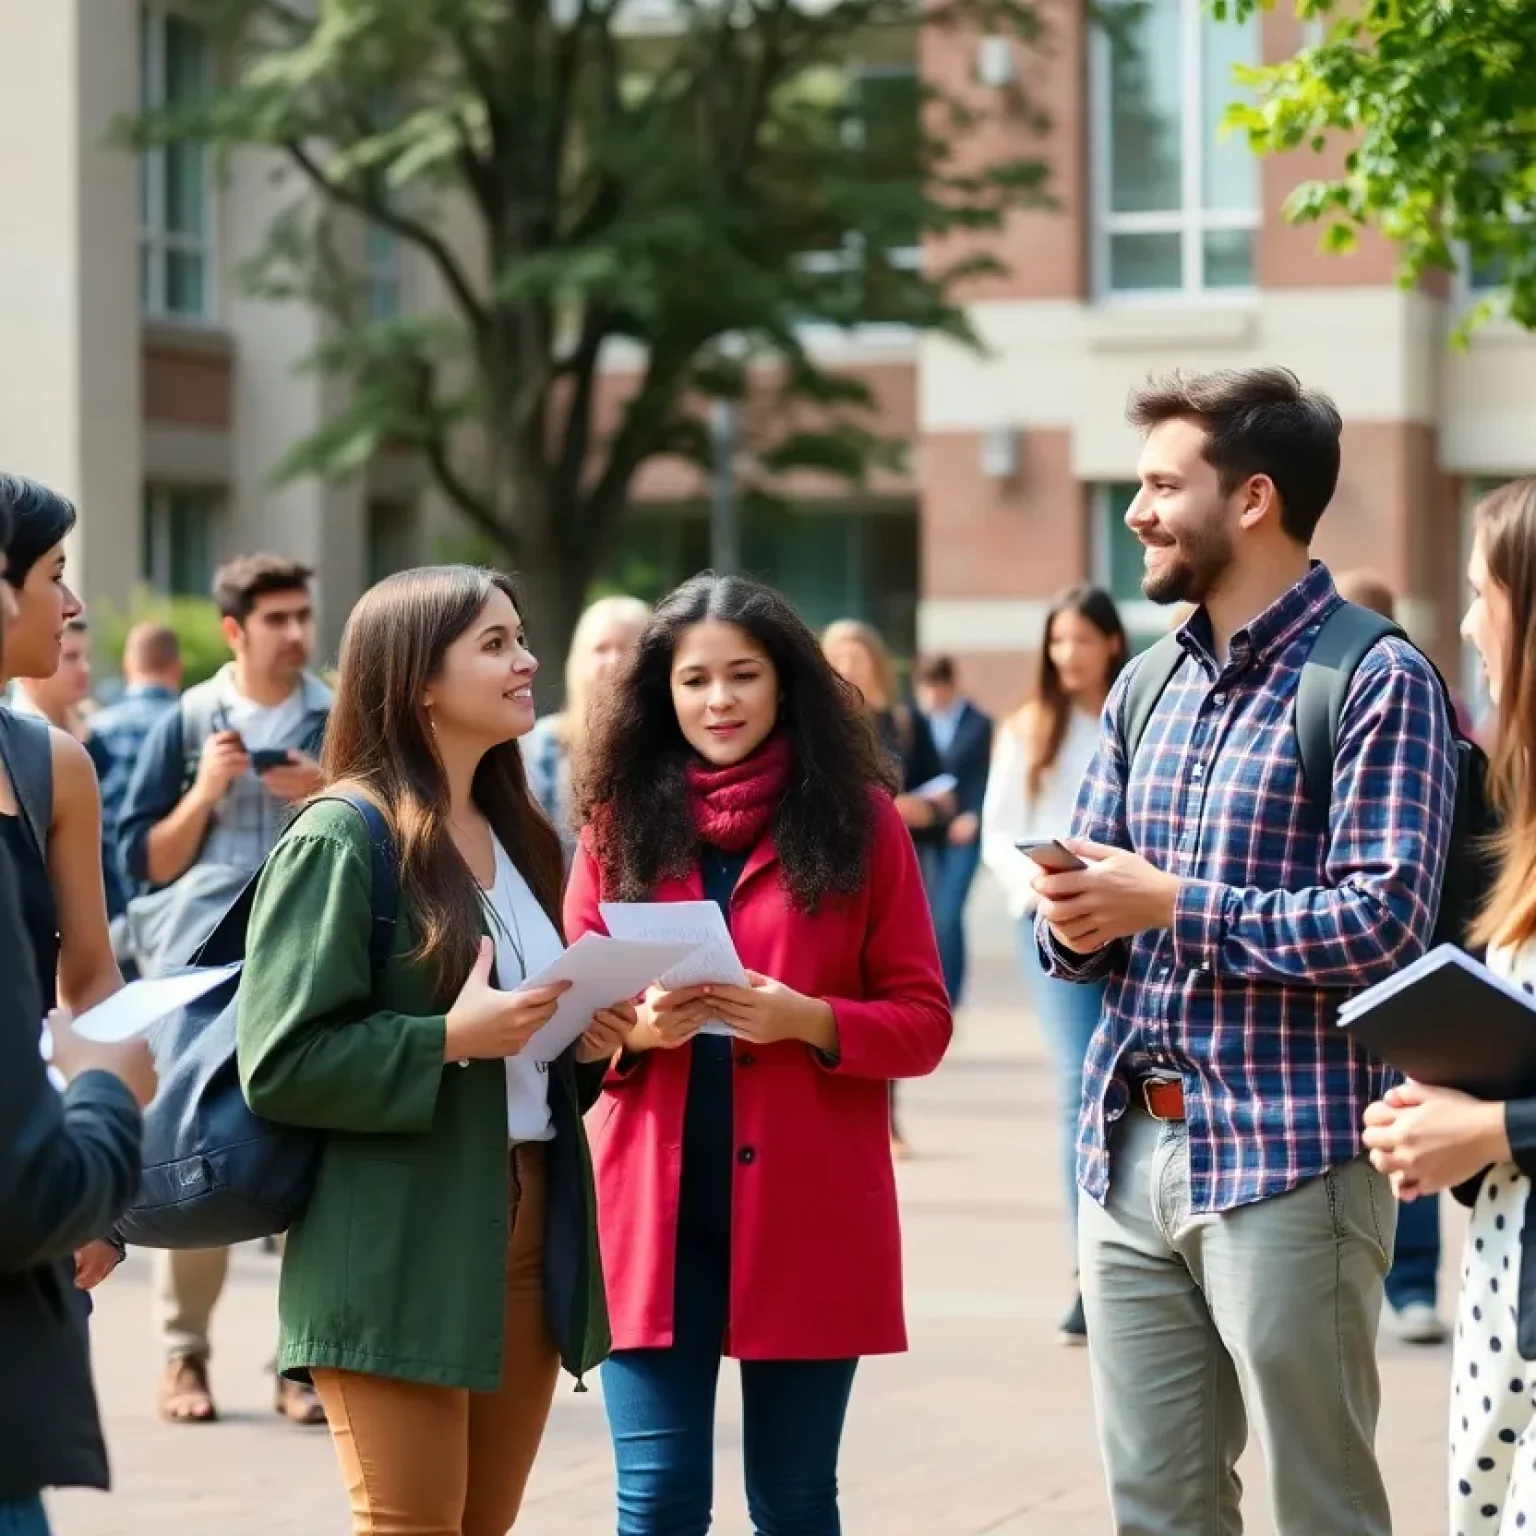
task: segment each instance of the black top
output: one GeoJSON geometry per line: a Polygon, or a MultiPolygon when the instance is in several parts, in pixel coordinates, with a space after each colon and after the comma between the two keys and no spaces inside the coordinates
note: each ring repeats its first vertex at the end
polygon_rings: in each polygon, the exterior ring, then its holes
{"type": "Polygon", "coordinates": [[[57,1005],[57,974],[60,944],[56,902],[45,861],[38,851],[19,815],[0,813],[0,843],[9,855],[19,896],[21,924],[29,948],[42,999],[42,1014],[57,1005]]]}
{"type": "Polygon", "coordinates": [[[49,1083],[38,1048],[40,999],[12,860],[0,849],[0,963],[5,965],[6,985],[0,988],[0,1357],[8,1390],[0,1399],[0,1504],[30,1497],[46,1486],[107,1486],[107,1467],[91,1380],[85,1318],[73,1280],[73,1250],[111,1227],[138,1186],[140,1117],[128,1088],[111,1075],[96,1071],[81,1073],[61,1097],[49,1083]]]}
{"type": "MultiPolygon", "coordinates": [[[[684,1123],[682,1167],[680,1181],[680,1240],[725,1253],[729,1252],[733,1133],[733,1041],[729,1036],[698,1034],[688,1044],[691,1055],[684,1123]]],[[[700,864],[706,898],[718,904],[730,928],[730,900],[746,864],[747,852],[732,853],[707,845],[700,848],[700,864]]]]}

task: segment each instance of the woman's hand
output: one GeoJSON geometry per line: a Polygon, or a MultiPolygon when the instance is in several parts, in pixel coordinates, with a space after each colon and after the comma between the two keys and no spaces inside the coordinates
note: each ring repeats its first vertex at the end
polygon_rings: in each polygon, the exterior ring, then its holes
{"type": "Polygon", "coordinates": [[[124,1255],[117,1246],[107,1240],[97,1239],[87,1244],[75,1253],[75,1283],[78,1289],[89,1291],[93,1289],[108,1277],[122,1261],[124,1255]]]}
{"type": "Polygon", "coordinates": [[[749,970],[749,988],[713,985],[705,989],[711,1014],[722,1019],[738,1035],[759,1045],[794,1039],[832,1055],[837,1053],[838,1041],[835,1016],[830,1005],[823,1000],[798,993],[782,983],[749,970]]]}
{"type": "Polygon", "coordinates": [[[577,1045],[576,1060],[583,1064],[609,1060],[626,1045],[637,1022],[637,1010],[633,1004],[623,1003],[596,1013],[589,1027],[577,1045]]]}
{"type": "Polygon", "coordinates": [[[1365,1114],[1364,1142],[1374,1167],[1392,1177],[1394,1191],[1404,1201],[1450,1188],[1469,1180],[1490,1165],[1511,1159],[1503,1103],[1482,1101],[1455,1090],[1433,1087],[1410,1081],[1390,1090],[1384,1099],[1369,1106],[1365,1114]]]}
{"type": "Polygon", "coordinates": [[[714,1014],[703,1001],[707,989],[701,986],[687,987],[668,992],[659,985],[652,985],[637,1009],[637,1021],[625,1043],[631,1052],[659,1049],[674,1049],[688,1042],[714,1014]]]}
{"type": "Polygon", "coordinates": [[[935,825],[939,818],[938,813],[933,803],[910,793],[903,793],[894,797],[894,804],[904,824],[910,829],[923,829],[935,825]]]}
{"type": "Polygon", "coordinates": [[[513,992],[504,992],[489,984],[494,952],[490,938],[482,937],[474,966],[446,1018],[444,1061],[503,1058],[518,1055],[536,1032],[554,1016],[560,997],[571,987],[569,981],[513,992]]]}

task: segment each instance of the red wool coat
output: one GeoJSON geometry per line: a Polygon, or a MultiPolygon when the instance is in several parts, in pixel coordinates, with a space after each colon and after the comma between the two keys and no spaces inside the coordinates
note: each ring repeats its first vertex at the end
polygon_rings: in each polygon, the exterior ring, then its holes
{"type": "MultiPolygon", "coordinates": [[[[880,795],[868,878],[856,896],[827,898],[812,916],[794,911],[782,887],[771,838],[752,850],[730,906],[734,941],[745,966],[832,1004],[840,1041],[840,1059],[832,1066],[800,1042],[735,1043],[730,1303],[725,1352],[739,1359],[846,1358],[906,1349],[898,1211],[889,1137],[887,1080],[924,1075],[936,1069],[953,1031],[927,902],[910,836],[888,797],[880,795]]],[[[691,1051],[648,1051],[624,1074],[609,1072],[603,1095],[587,1117],[599,1196],[599,1228],[615,1349],[666,1347],[673,1342],[674,1271],[684,1120],[691,1051]]],[[[564,909],[568,941],[602,927],[599,870],[584,843],[572,873],[564,909]]],[[[704,893],[697,868],[687,878],[663,883],[655,900],[699,900],[704,893]]]]}

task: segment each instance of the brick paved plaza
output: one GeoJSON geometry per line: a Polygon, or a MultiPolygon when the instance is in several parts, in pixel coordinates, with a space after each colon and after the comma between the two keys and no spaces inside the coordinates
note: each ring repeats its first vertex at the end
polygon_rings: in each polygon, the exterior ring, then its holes
{"type": "MultiPolygon", "coordinates": [[[[977,1005],[963,1016],[953,1053],[934,1079],[905,1089],[906,1114],[917,1157],[901,1169],[912,1353],[863,1365],[856,1388],[843,1457],[844,1525],[850,1536],[1093,1536],[1109,1529],[1092,1432],[1085,1354],[1058,1347],[1054,1331],[1068,1294],[1048,1068],[1038,1033],[1017,1005],[1006,936],[989,892],[979,895],[977,1005]]],[[[239,1255],[215,1327],[214,1383],[226,1422],[208,1427],[163,1427],[151,1411],[156,1362],[149,1329],[148,1262],[137,1254],[100,1294],[93,1339],[117,1485],[113,1497],[70,1493],[52,1501],[58,1536],[344,1536],[348,1525],[327,1436],[276,1420],[261,1368],[272,1346],[276,1261],[253,1249],[239,1255]]],[[[1449,1352],[1414,1349],[1383,1342],[1386,1403],[1382,1439],[1399,1536],[1442,1536],[1444,1441],[1449,1352]]],[[[599,1394],[575,1396],[563,1381],[517,1536],[612,1536],[611,1460],[599,1394]]],[[[719,1423],[717,1532],[745,1536],[734,1371],[726,1366],[719,1423]]],[[[1271,1533],[1257,1452],[1249,1454],[1250,1531],[1271,1533]]]]}

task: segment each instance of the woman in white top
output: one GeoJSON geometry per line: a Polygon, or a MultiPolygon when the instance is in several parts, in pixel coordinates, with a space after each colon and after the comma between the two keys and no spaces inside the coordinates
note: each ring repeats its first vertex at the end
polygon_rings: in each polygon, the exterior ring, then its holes
{"type": "MultiPolygon", "coordinates": [[[[1044,972],[1033,933],[1034,893],[1030,882],[1040,869],[1015,846],[1024,838],[1065,838],[1069,833],[1078,792],[1098,745],[1100,713],[1111,686],[1127,659],[1126,637],[1113,599],[1102,589],[1082,585],[1058,596],[1047,615],[1033,696],[999,729],[982,815],[982,858],[1004,887],[1018,929],[1020,959],[1033,1008],[1045,1032],[1057,1070],[1062,1166],[1075,1251],[1077,1195],[1076,1146],[1083,1063],[1098,1017],[1104,988],[1054,980],[1044,972]]],[[[1061,1329],[1062,1342],[1080,1344],[1087,1338],[1079,1295],[1061,1329]]]]}
{"type": "MultiPolygon", "coordinates": [[[[1457,1092],[1407,1082],[1367,1109],[1365,1139],[1376,1167],[1390,1174],[1399,1197],[1406,1201],[1448,1188],[1474,1203],[1456,1327],[1451,1436],[1449,1529],[1499,1536],[1536,1529],[1536,1336],[1536,1232],[1526,1236],[1531,1175],[1536,1169],[1536,1098],[1488,1103],[1457,1092]]],[[[1536,747],[1536,479],[1502,486],[1480,503],[1468,573],[1473,595],[1461,632],[1480,654],[1500,724],[1491,780],[1504,817],[1500,876],[1472,940],[1487,945],[1489,965],[1536,991],[1536,787],[1529,764],[1536,747]]]]}

